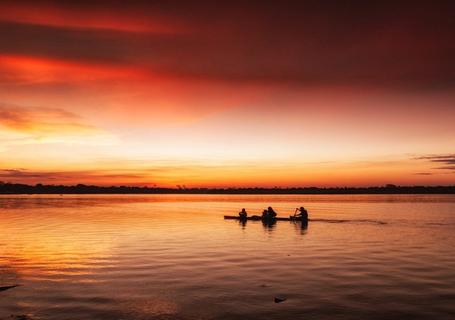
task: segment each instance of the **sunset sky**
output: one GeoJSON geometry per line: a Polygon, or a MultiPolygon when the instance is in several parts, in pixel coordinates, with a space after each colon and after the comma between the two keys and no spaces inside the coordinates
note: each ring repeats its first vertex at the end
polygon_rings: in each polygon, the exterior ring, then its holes
{"type": "Polygon", "coordinates": [[[379,1],[375,4],[369,1],[0,1],[0,181],[28,183],[163,186],[213,187],[242,186],[362,186],[392,183],[402,185],[455,185],[455,1],[379,1]]]}

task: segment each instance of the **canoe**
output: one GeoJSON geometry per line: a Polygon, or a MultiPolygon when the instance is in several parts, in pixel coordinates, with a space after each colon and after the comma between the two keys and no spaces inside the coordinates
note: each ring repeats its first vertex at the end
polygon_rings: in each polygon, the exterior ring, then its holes
{"type": "Polygon", "coordinates": [[[260,216],[249,216],[245,218],[244,217],[236,216],[229,216],[225,215],[224,218],[224,219],[233,220],[238,220],[243,221],[248,220],[257,221],[261,221],[263,220],[269,222],[270,221],[301,221],[301,218],[299,217],[295,217],[291,216],[287,217],[279,217],[264,219],[260,216]]]}

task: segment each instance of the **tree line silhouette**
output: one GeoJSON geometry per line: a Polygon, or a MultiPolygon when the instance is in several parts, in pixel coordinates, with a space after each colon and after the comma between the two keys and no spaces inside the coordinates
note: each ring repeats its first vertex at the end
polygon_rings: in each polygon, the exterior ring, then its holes
{"type": "Polygon", "coordinates": [[[251,187],[209,188],[190,188],[179,186],[175,188],[151,187],[125,186],[102,186],[78,184],[76,185],[46,185],[40,184],[32,185],[13,183],[6,183],[0,182],[0,194],[455,194],[455,185],[451,186],[398,186],[390,184],[384,186],[362,187],[329,187],[325,188],[315,187],[292,187],[286,188],[276,187],[272,188],[256,187],[251,187]]]}

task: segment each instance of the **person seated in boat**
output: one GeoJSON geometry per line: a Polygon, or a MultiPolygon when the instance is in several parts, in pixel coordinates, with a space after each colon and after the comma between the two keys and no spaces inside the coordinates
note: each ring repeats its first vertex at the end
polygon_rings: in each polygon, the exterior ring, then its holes
{"type": "Polygon", "coordinates": [[[308,214],[307,210],[303,207],[301,207],[296,209],[296,213],[295,216],[301,218],[302,222],[308,222],[308,214]],[[298,214],[297,212],[298,210],[298,214]]]}
{"type": "Polygon", "coordinates": [[[247,217],[247,213],[245,209],[246,208],[242,208],[241,212],[239,212],[239,217],[242,219],[246,219],[247,217]]]}
{"type": "Polygon", "coordinates": [[[276,218],[277,214],[273,209],[272,207],[268,207],[267,211],[268,217],[269,218],[276,218]]]}
{"type": "Polygon", "coordinates": [[[266,210],[263,210],[262,217],[262,219],[267,219],[268,217],[268,210],[264,209],[266,210]]]}

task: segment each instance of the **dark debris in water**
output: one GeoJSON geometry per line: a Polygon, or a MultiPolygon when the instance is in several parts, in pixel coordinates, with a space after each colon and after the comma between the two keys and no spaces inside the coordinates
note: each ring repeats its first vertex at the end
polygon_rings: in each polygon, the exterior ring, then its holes
{"type": "Polygon", "coordinates": [[[34,319],[27,315],[11,315],[9,319],[7,320],[32,320],[34,319]]]}
{"type": "Polygon", "coordinates": [[[20,286],[18,285],[12,285],[8,286],[0,286],[0,291],[4,291],[20,286]]]}
{"type": "Polygon", "coordinates": [[[277,296],[274,298],[274,302],[276,303],[280,303],[283,302],[287,300],[288,299],[282,296],[277,296]]]}

